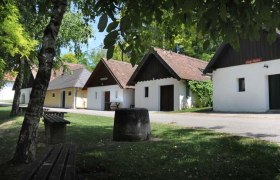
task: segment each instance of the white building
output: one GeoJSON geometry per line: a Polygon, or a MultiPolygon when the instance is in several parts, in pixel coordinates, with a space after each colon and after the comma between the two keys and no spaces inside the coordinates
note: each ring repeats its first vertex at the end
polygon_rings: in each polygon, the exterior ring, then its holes
{"type": "Polygon", "coordinates": [[[12,75],[8,73],[9,74],[6,74],[4,78],[5,82],[5,84],[0,90],[0,102],[1,100],[6,102],[8,101],[11,102],[13,101],[14,93],[13,87],[14,85],[15,79],[12,75]]]}
{"type": "Polygon", "coordinates": [[[207,64],[207,62],[198,59],[183,55],[157,48],[154,48],[153,51],[145,56],[138,67],[135,71],[130,80],[128,84],[135,85],[135,107],[144,108],[155,111],[169,111],[178,110],[191,107],[197,103],[195,97],[189,88],[188,81],[191,80],[195,80],[200,81],[209,80],[209,77],[203,75],[202,71],[203,71],[207,64]]]}
{"type": "Polygon", "coordinates": [[[87,94],[88,102],[87,107],[88,109],[103,110],[110,110],[114,108],[125,108],[129,108],[134,106],[134,86],[128,86],[127,83],[132,74],[137,66],[133,67],[130,63],[123,62],[110,59],[110,60],[101,59],[85,85],[84,89],[87,89],[87,94]]]}
{"type": "Polygon", "coordinates": [[[272,44],[268,44],[265,31],[258,41],[240,40],[240,49],[238,50],[233,49],[229,44],[223,44],[218,50],[213,58],[208,65],[204,72],[212,74],[213,84],[213,110],[216,111],[243,112],[265,112],[271,109],[280,109],[280,38],[277,34],[277,40],[272,44]]]}

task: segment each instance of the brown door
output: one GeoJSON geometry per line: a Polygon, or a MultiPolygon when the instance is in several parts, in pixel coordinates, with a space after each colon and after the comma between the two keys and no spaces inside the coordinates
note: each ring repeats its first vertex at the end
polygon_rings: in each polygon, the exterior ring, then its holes
{"type": "Polygon", "coordinates": [[[63,91],[62,94],[62,108],[65,108],[65,91],[63,91]]]}
{"type": "Polygon", "coordinates": [[[160,91],[160,111],[173,111],[174,109],[174,86],[172,85],[169,85],[165,86],[161,86],[160,91]]]}
{"type": "Polygon", "coordinates": [[[104,110],[110,110],[110,91],[106,91],[105,94],[105,98],[104,103],[105,101],[105,106],[104,110]]]}

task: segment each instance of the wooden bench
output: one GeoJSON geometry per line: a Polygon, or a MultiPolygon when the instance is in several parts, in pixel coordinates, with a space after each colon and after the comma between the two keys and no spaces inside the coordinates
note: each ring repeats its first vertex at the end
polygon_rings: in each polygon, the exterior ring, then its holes
{"type": "Polygon", "coordinates": [[[45,132],[47,138],[47,142],[50,144],[54,144],[63,143],[66,141],[66,125],[69,124],[70,124],[70,122],[59,116],[52,114],[44,114],[43,117],[44,118],[45,132]]]}
{"type": "Polygon", "coordinates": [[[24,173],[21,180],[74,180],[76,175],[75,168],[75,146],[66,144],[64,145],[59,144],[49,149],[44,155],[42,159],[36,161],[29,166],[24,173]]]}
{"type": "Polygon", "coordinates": [[[60,116],[58,117],[64,118],[64,115],[68,113],[67,112],[63,112],[51,111],[44,111],[43,114],[48,115],[53,115],[60,116]]]}

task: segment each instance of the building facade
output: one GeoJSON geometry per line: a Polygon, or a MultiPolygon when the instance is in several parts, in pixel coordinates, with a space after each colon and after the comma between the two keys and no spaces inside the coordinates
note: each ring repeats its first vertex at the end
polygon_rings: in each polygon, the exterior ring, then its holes
{"type": "Polygon", "coordinates": [[[129,108],[134,106],[134,86],[128,86],[127,83],[132,74],[137,66],[133,67],[130,63],[123,62],[121,61],[101,59],[85,85],[84,89],[87,89],[88,106],[87,107],[88,109],[101,110],[111,110],[117,107],[120,108],[129,108]]]}
{"type": "Polygon", "coordinates": [[[240,40],[240,49],[236,50],[228,44],[223,44],[216,53],[215,55],[208,65],[204,72],[212,74],[213,84],[213,110],[216,111],[243,112],[264,112],[276,109],[280,109],[280,50],[279,52],[280,44],[280,38],[278,34],[275,43],[270,44],[267,40],[267,33],[263,32],[259,40],[252,41],[248,40],[240,40]]]}
{"type": "Polygon", "coordinates": [[[145,56],[136,70],[132,76],[129,81],[129,85],[135,85],[135,106],[141,108],[146,108],[150,110],[157,111],[169,111],[180,110],[185,108],[189,108],[195,106],[198,102],[196,97],[191,91],[189,87],[189,81],[192,80],[202,81],[209,80],[209,78],[203,75],[202,71],[206,66],[206,62],[198,59],[157,48],[155,48],[145,56]]]}

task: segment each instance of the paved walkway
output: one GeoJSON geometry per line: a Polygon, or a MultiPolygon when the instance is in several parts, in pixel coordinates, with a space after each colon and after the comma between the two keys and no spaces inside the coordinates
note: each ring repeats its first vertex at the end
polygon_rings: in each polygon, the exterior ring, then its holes
{"type": "MultiPolygon", "coordinates": [[[[230,133],[236,135],[253,137],[278,143],[280,143],[280,114],[240,114],[218,113],[174,113],[154,112],[150,112],[150,116],[151,122],[155,122],[169,124],[175,124],[179,126],[186,127],[200,128],[204,128],[220,132],[230,133]]],[[[106,111],[86,110],[79,109],[75,110],[71,109],[65,109],[51,108],[51,110],[63,111],[67,112],[85,114],[103,116],[110,117],[114,117],[114,112],[110,111],[106,111]]]]}

